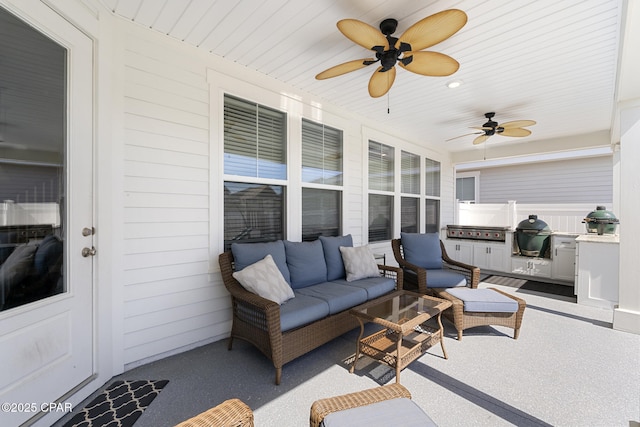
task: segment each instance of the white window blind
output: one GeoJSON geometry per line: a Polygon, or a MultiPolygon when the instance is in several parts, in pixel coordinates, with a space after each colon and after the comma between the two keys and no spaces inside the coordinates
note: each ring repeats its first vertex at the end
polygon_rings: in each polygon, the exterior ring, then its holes
{"type": "Polygon", "coordinates": [[[369,141],[368,163],[369,169],[369,190],[390,191],[394,191],[394,148],[374,141],[369,141]]]}
{"type": "Polygon", "coordinates": [[[402,151],[401,154],[401,192],[408,194],[420,194],[420,156],[408,152],[402,151]]]}
{"type": "Polygon", "coordinates": [[[224,174],[275,179],[286,179],[286,114],[273,109],[228,95],[224,96],[224,149],[225,153],[224,166],[224,174]]]}
{"type": "Polygon", "coordinates": [[[440,179],[441,167],[439,162],[426,158],[425,160],[426,172],[425,176],[426,180],[425,192],[427,196],[440,197],[440,179]]]}
{"type": "Polygon", "coordinates": [[[343,134],[341,130],[336,129],[304,119],[302,121],[302,181],[309,183],[317,183],[329,185],[342,185],[343,173],[343,134]]]}

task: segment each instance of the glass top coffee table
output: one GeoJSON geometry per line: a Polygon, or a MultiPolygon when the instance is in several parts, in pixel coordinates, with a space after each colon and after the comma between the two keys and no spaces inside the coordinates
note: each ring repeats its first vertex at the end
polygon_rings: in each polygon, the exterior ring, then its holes
{"type": "Polygon", "coordinates": [[[448,359],[443,340],[443,327],[441,321],[441,313],[452,305],[449,301],[408,291],[400,290],[389,294],[385,299],[360,306],[349,311],[359,320],[361,328],[357,343],[356,356],[349,372],[353,373],[361,353],[389,366],[396,369],[396,382],[399,383],[400,373],[407,365],[421,356],[431,347],[440,342],[444,358],[448,359]],[[364,324],[370,322],[383,326],[383,329],[371,335],[364,337],[364,324]]]}

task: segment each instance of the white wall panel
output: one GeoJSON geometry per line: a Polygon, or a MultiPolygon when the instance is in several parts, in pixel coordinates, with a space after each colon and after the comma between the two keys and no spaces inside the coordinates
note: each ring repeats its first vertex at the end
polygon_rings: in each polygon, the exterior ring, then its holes
{"type": "Polygon", "coordinates": [[[611,204],[613,196],[613,164],[610,156],[600,156],[577,159],[488,168],[480,170],[479,203],[505,203],[511,199],[521,203],[598,203],[611,204]]]}

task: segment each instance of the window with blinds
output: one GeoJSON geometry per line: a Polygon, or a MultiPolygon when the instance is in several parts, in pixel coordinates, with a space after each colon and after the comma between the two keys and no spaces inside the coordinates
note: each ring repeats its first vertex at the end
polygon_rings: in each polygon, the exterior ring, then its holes
{"type": "Polygon", "coordinates": [[[224,173],[228,175],[246,176],[259,178],[286,179],[286,113],[228,95],[224,96],[224,173]]]}
{"type": "Polygon", "coordinates": [[[425,178],[425,192],[427,196],[440,197],[440,181],[441,167],[439,162],[426,158],[425,161],[426,171],[425,178]]]}
{"type": "Polygon", "coordinates": [[[425,230],[427,233],[438,232],[440,225],[440,201],[441,169],[440,162],[426,158],[425,161],[426,170],[425,175],[425,192],[426,196],[425,205],[425,230]]]}
{"type": "Polygon", "coordinates": [[[306,183],[315,183],[329,185],[342,185],[343,177],[343,131],[304,119],[302,121],[302,181],[306,183]]]}
{"type": "Polygon", "coordinates": [[[369,242],[374,242],[379,241],[390,240],[392,235],[393,209],[394,197],[389,195],[370,194],[369,197],[369,242]]]}
{"type": "Polygon", "coordinates": [[[320,236],[337,236],[341,235],[342,192],[340,191],[309,188],[302,188],[302,241],[309,241],[315,240],[320,236]]]}
{"type": "Polygon", "coordinates": [[[368,170],[369,190],[390,191],[394,191],[394,148],[374,141],[369,141],[368,156],[368,170]]]}
{"type": "Polygon", "coordinates": [[[411,194],[420,195],[420,156],[408,152],[402,151],[401,154],[401,192],[407,194],[411,194]]]}
{"type": "Polygon", "coordinates": [[[224,185],[224,236],[225,250],[228,250],[233,242],[243,243],[279,240],[284,238],[284,220],[285,186],[235,182],[226,181],[224,185]]]}

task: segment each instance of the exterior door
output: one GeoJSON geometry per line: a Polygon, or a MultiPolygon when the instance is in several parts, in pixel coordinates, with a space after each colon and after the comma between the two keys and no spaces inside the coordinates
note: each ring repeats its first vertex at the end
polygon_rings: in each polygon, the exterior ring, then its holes
{"type": "Polygon", "coordinates": [[[41,2],[0,0],[0,402],[4,402],[0,414],[0,426],[28,424],[51,410],[50,403],[64,402],[65,396],[93,375],[93,229],[92,225],[93,185],[92,40],[41,2]]]}

